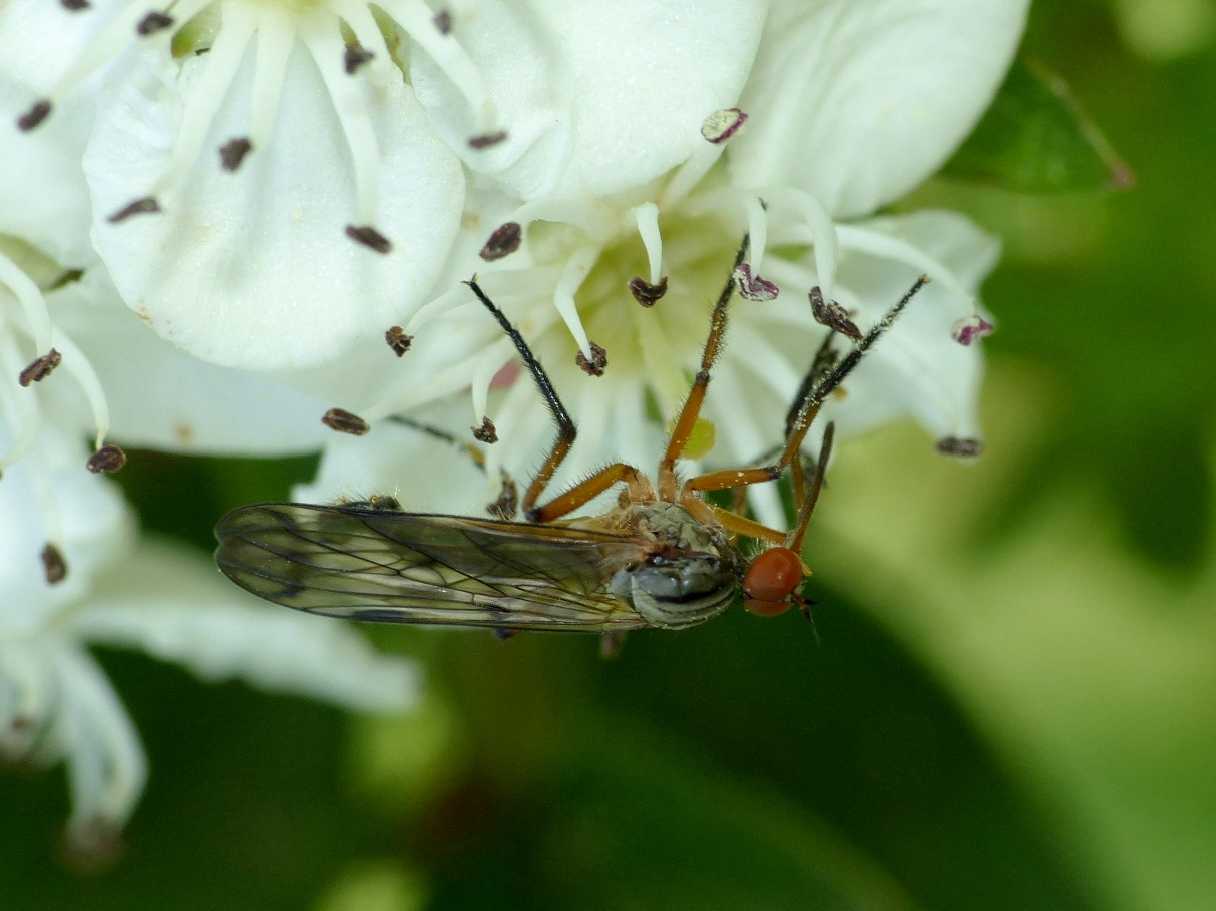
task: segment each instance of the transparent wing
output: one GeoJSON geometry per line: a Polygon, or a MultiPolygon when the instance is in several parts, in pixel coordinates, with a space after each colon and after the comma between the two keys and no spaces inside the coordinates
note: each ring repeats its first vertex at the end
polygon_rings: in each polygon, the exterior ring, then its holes
{"type": "Polygon", "coordinates": [[[558,526],[538,526],[463,517],[393,512],[359,507],[332,507],[296,504],[261,504],[234,509],[217,524],[217,565],[233,582],[254,594],[285,606],[320,614],[370,621],[536,630],[613,631],[647,626],[629,604],[607,592],[608,583],[619,569],[646,558],[644,546],[634,539],[558,526]]]}

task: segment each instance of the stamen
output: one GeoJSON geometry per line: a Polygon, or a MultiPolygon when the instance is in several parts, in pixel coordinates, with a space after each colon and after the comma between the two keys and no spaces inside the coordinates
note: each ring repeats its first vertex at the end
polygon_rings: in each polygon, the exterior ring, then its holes
{"type": "Polygon", "coordinates": [[[974,341],[989,336],[994,330],[994,326],[977,313],[959,320],[953,324],[951,334],[955,341],[964,346],[970,346],[974,341]]]}
{"type": "Polygon", "coordinates": [[[75,381],[84,393],[89,404],[95,427],[94,449],[101,449],[110,427],[110,412],[101,382],[91,363],[84,353],[62,329],[56,327],[54,331],[55,346],[63,352],[63,368],[75,381]]]}
{"type": "Polygon", "coordinates": [[[401,357],[410,349],[413,337],[406,334],[401,326],[394,325],[385,332],[385,339],[388,346],[397,357],[401,357]]]}
{"type": "Polygon", "coordinates": [[[223,169],[233,173],[237,170],[247,155],[253,148],[250,139],[243,137],[239,137],[228,141],[218,149],[223,169]]]}
{"type": "Polygon", "coordinates": [[[125,466],[127,459],[125,452],[115,444],[105,444],[96,450],[88,460],[85,467],[92,473],[99,473],[112,474],[118,472],[125,466]]]}
{"type": "Polygon", "coordinates": [[[41,124],[51,112],[52,106],[50,101],[44,99],[36,102],[24,113],[17,118],[17,128],[23,132],[29,132],[41,124]]]}
{"type": "Polygon", "coordinates": [[[576,354],[575,363],[582,371],[591,376],[602,376],[607,365],[606,350],[595,343],[590,342],[591,358],[587,359],[580,350],[576,354]]]}
{"type": "Polygon", "coordinates": [[[519,248],[522,238],[522,229],[520,223],[513,221],[508,221],[493,231],[479,252],[480,258],[486,261],[495,261],[513,253],[519,248]]]}
{"type": "Polygon", "coordinates": [[[367,50],[360,45],[354,44],[347,44],[344,51],[344,55],[343,59],[345,72],[349,75],[354,75],[359,68],[372,60],[375,56],[373,52],[367,50]]]}
{"type": "Polygon", "coordinates": [[[841,245],[848,249],[905,264],[922,273],[960,297],[968,309],[968,316],[973,315],[975,308],[975,299],[951,270],[940,262],[909,243],[873,230],[851,225],[841,225],[837,228],[841,245]]]}
{"type": "Polygon", "coordinates": [[[475,150],[481,150],[495,146],[505,141],[508,137],[508,133],[504,130],[490,132],[474,135],[468,139],[468,143],[469,147],[475,150]]]}
{"type": "Polygon", "coordinates": [[[808,293],[813,315],[817,322],[838,332],[854,341],[860,341],[863,335],[857,326],[850,318],[846,310],[836,301],[825,301],[821,289],[813,286],[808,293]]]}
{"type": "Polygon", "coordinates": [[[48,354],[38,357],[19,373],[19,384],[23,387],[27,387],[33,382],[39,382],[50,374],[60,363],[62,359],[61,354],[55,348],[51,348],[48,354]]]}
{"type": "Polygon", "coordinates": [[[56,545],[47,542],[41,551],[40,556],[43,567],[45,581],[50,585],[60,584],[67,576],[67,565],[62,553],[56,545]]]}
{"type": "Polygon", "coordinates": [[[666,281],[663,277],[663,246],[659,220],[659,208],[652,202],[648,202],[632,210],[640,237],[646,250],[650,268],[649,285],[656,286],[662,281],[665,286],[666,281]]]}
{"type": "MultiPolygon", "coordinates": [[[[493,107],[486,94],[477,68],[461,46],[451,35],[449,17],[446,30],[440,26],[436,16],[422,0],[384,0],[380,4],[398,26],[408,33],[443,72],[465,99],[473,113],[475,125],[475,137],[492,133],[493,107]]],[[[476,145],[470,140],[472,148],[483,148],[476,145]]]]}
{"type": "Polygon", "coordinates": [[[344,232],[348,237],[380,254],[387,254],[391,252],[392,246],[390,241],[376,229],[369,225],[359,226],[347,225],[344,232]]]}
{"type": "Polygon", "coordinates": [[[600,253],[600,247],[582,247],[577,250],[567,259],[553,294],[553,304],[575,341],[583,358],[590,363],[594,363],[595,358],[575,304],[574,295],[592,269],[600,253]]]}
{"type": "Polygon", "coordinates": [[[379,178],[380,157],[377,137],[368,106],[368,87],[359,81],[346,78],[338,63],[342,49],[339,31],[329,23],[310,21],[301,34],[320,71],[344,132],[353,163],[356,189],[356,224],[363,227],[348,226],[346,235],[380,253],[387,253],[391,246],[383,234],[371,227],[375,220],[379,178]]]}
{"type": "Polygon", "coordinates": [[[288,62],[294,43],[294,28],[291,20],[284,10],[267,6],[259,18],[254,77],[250,105],[250,127],[249,138],[253,147],[264,151],[270,144],[277,115],[288,62]]]}
{"type": "Polygon", "coordinates": [[[777,285],[757,274],[754,275],[748,262],[741,262],[732,274],[741,296],[748,300],[765,302],[775,300],[780,293],[777,285]]]}
{"type": "Polygon", "coordinates": [[[366,434],[370,429],[368,424],[364,419],[353,413],[337,407],[328,410],[321,418],[322,423],[335,431],[360,436],[366,434]]]}
{"type": "Polygon", "coordinates": [[[762,266],[767,244],[767,208],[763,200],[756,196],[752,196],[747,199],[746,206],[750,244],[748,258],[752,269],[758,274],[762,266]]]}
{"type": "Polygon", "coordinates": [[[480,426],[470,428],[475,439],[486,444],[492,444],[498,441],[498,434],[495,426],[488,416],[484,416],[480,426]]]}
{"type": "Polygon", "coordinates": [[[208,60],[186,99],[182,118],[168,166],[157,181],[150,197],[162,190],[174,191],[189,173],[203,148],[215,117],[219,110],[239,69],[256,24],[252,14],[242,4],[224,4],[224,22],[214,41],[208,60]]]}
{"type": "Polygon", "coordinates": [[[142,38],[171,27],[174,23],[174,18],[159,11],[150,11],[136,24],[136,33],[142,38]]]}
{"type": "Polygon", "coordinates": [[[711,113],[702,123],[701,134],[706,141],[706,145],[699,145],[678,169],[665,189],[659,201],[660,208],[668,209],[687,195],[715,165],[723,152],[727,143],[739,130],[747,120],[747,114],[737,107],[711,113]]]}
{"type": "Polygon", "coordinates": [[[841,241],[837,228],[828,212],[811,193],[795,188],[783,188],[767,194],[769,198],[791,203],[801,215],[810,234],[818,278],[818,284],[825,298],[832,299],[833,295],[841,241]]]}
{"type": "MultiPolygon", "coordinates": [[[[41,421],[36,396],[16,394],[16,388],[9,383],[0,382],[0,410],[4,419],[12,429],[13,437],[9,451],[0,455],[0,476],[5,468],[21,461],[33,446],[38,436],[41,421]]],[[[11,334],[0,327],[0,361],[6,374],[16,373],[20,368],[20,358],[11,334]]]]}
{"type": "Polygon", "coordinates": [[[668,289],[668,277],[664,275],[657,285],[648,283],[639,276],[635,276],[628,283],[629,289],[638,303],[647,308],[651,307],[665,296],[668,289]]]}
{"type": "Polygon", "coordinates": [[[107,217],[107,221],[112,224],[119,224],[136,215],[143,214],[154,214],[162,212],[159,202],[154,196],[146,196],[134,200],[107,217]]]}
{"type": "Polygon", "coordinates": [[[44,297],[34,281],[9,258],[0,253],[0,283],[6,286],[17,299],[35,342],[35,346],[38,351],[48,351],[52,346],[52,325],[44,297]]]}
{"type": "Polygon", "coordinates": [[[978,457],[982,454],[984,447],[980,439],[949,436],[937,440],[936,449],[941,453],[952,457],[969,459],[978,457]]]}

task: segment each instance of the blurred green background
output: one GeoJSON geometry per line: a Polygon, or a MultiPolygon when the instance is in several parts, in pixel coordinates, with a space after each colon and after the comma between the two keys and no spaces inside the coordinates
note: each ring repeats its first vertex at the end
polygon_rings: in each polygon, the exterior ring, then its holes
{"type": "MultiPolygon", "coordinates": [[[[405,719],[357,718],[301,700],[263,695],[236,684],[206,687],[178,669],[118,651],[100,654],[143,737],[153,772],[117,861],[95,870],[56,849],[67,807],[62,774],[0,774],[0,908],[311,909],[329,911],[481,908],[692,909],[1202,909],[1216,906],[1216,551],[1212,531],[1216,367],[1214,322],[1216,11],[1208,0],[1038,0],[1023,50],[1061,73],[1139,178],[1130,192],[1027,197],[938,179],[909,204],[959,207],[1007,239],[1006,257],[984,292],[1001,330],[985,343],[992,364],[983,408],[989,451],[974,468],[941,459],[915,428],[895,427],[843,447],[811,539],[821,646],[796,615],[765,623],[737,611],[684,635],[634,635],[617,662],[600,662],[593,638],[522,636],[505,644],[477,633],[375,630],[379,643],[424,660],[432,678],[427,703],[405,719]]],[[[308,459],[271,464],[140,455],[123,479],[147,526],[209,551],[211,522],[229,506],[282,496],[314,468],[308,459]]]]}

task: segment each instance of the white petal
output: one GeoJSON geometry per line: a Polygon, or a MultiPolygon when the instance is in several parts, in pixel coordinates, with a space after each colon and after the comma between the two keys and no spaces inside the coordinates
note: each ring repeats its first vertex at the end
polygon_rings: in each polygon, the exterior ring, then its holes
{"type": "Polygon", "coordinates": [[[449,80],[426,54],[417,48],[411,55],[411,81],[441,134],[473,169],[490,173],[523,199],[584,194],[605,195],[645,184],[681,162],[704,143],[699,127],[710,113],[735,105],[755,55],[766,4],[755,0],[623,0],[612,3],[570,3],[565,0],[537,0],[523,13],[515,4],[492,0],[461,16],[453,13],[453,33],[477,66],[509,139],[486,150],[469,149],[468,139],[476,130],[471,110],[449,80]]]}
{"type": "Polygon", "coordinates": [[[905,194],[940,167],[972,128],[996,91],[1020,38],[1029,0],[774,0],[753,74],[740,104],[751,116],[747,129],[726,150],[734,182],[749,187],[792,185],[812,193],[837,217],[861,216],[905,194]]]}
{"type": "Polygon", "coordinates": [[[103,831],[121,826],[128,818],[142,792],[146,776],[146,761],[134,727],[104,674],[88,654],[65,643],[53,652],[53,665],[57,686],[58,707],[48,735],[55,743],[56,750],[66,761],[73,806],[68,833],[82,840],[93,838],[98,827],[103,831]]]}
{"type": "Polygon", "coordinates": [[[301,615],[260,602],[226,582],[209,563],[162,544],[145,543],[121,569],[100,578],[87,606],[71,618],[68,629],[90,641],[139,648],[158,658],[182,664],[206,680],[218,680],[237,677],[264,689],[294,692],[366,710],[399,710],[413,705],[418,687],[417,671],[409,660],[378,655],[351,625],[322,618],[301,615]]]}
{"type": "MultiPolygon", "coordinates": [[[[169,164],[182,101],[201,80],[208,54],[187,60],[179,81],[130,83],[100,118],[84,162],[94,201],[94,242],[125,301],[161,335],[198,357],[223,365],[265,369],[311,366],[337,357],[358,341],[376,337],[428,293],[456,233],[464,194],[460,164],[429,131],[425,116],[404,86],[394,81],[351,85],[357,101],[368,105],[381,155],[378,183],[370,188],[376,226],[394,245],[384,256],[344,237],[344,225],[359,224],[358,206],[368,206],[368,190],[358,194],[346,137],[313,58],[297,42],[287,67],[276,130],[267,149],[255,149],[235,174],[221,169],[214,150],[233,137],[246,135],[255,53],[250,49],[211,127],[202,153],[176,191],[169,189],[160,214],[137,215],[120,224],[107,223],[107,216],[150,191],[169,164]]],[[[343,117],[357,119],[359,105],[342,96],[343,117]]],[[[326,65],[340,66],[340,49],[326,65]]]]}
{"type": "MultiPolygon", "coordinates": [[[[319,421],[329,405],[269,375],[205,363],[164,340],[122,303],[101,269],[93,269],[81,280],[49,294],[48,302],[59,325],[75,338],[96,369],[108,396],[112,421],[111,436],[127,445],[195,453],[280,455],[318,449],[331,433],[319,421]]],[[[53,388],[79,407],[79,394],[64,384],[53,388]]]]}

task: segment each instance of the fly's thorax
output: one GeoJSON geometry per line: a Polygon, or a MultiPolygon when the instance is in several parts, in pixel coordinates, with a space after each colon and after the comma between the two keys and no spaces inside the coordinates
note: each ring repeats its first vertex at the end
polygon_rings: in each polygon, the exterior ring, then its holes
{"type": "Polygon", "coordinates": [[[737,553],[720,530],[699,523],[681,507],[671,504],[659,503],[633,507],[633,519],[638,533],[654,542],[654,549],[645,561],[618,571],[611,584],[614,593],[630,602],[638,613],[652,626],[671,629],[693,626],[712,618],[729,606],[737,591],[740,561],[737,553]]]}

